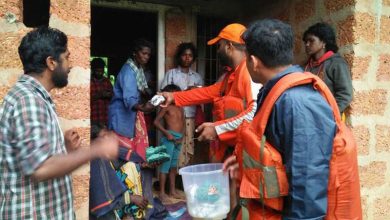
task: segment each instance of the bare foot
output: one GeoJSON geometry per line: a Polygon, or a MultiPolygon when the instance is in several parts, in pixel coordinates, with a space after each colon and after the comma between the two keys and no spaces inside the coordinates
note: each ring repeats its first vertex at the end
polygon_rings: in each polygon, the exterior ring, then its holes
{"type": "Polygon", "coordinates": [[[176,190],[172,192],[171,191],[170,196],[176,199],[184,200],[186,199],[184,193],[181,193],[177,190],[176,190]]]}
{"type": "Polygon", "coordinates": [[[164,193],[160,193],[159,196],[160,199],[163,204],[168,204],[172,203],[172,202],[168,195],[164,193]]]}

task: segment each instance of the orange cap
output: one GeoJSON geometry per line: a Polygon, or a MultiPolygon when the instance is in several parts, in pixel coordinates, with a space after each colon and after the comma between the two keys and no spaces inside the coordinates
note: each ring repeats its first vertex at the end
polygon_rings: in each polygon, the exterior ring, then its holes
{"type": "Polygon", "coordinates": [[[243,44],[244,44],[244,42],[241,38],[241,35],[245,32],[246,28],[246,27],[242,25],[237,23],[232,23],[234,24],[230,24],[223,28],[218,35],[218,36],[212,39],[207,42],[208,45],[212,45],[216,43],[221,39],[225,39],[236,43],[243,44]]]}

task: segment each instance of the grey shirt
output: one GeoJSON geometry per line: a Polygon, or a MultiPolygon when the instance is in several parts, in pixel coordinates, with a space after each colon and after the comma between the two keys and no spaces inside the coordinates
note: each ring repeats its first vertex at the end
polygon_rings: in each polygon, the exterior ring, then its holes
{"type": "MultiPolygon", "coordinates": [[[[174,84],[178,86],[179,86],[182,91],[187,90],[189,87],[194,86],[203,86],[204,83],[202,78],[199,73],[197,73],[194,71],[190,69],[188,73],[182,72],[181,68],[179,67],[167,71],[161,84],[161,89],[170,84],[174,84]]],[[[190,118],[195,116],[196,106],[186,106],[185,108],[184,106],[185,116],[186,118],[190,118]]]]}

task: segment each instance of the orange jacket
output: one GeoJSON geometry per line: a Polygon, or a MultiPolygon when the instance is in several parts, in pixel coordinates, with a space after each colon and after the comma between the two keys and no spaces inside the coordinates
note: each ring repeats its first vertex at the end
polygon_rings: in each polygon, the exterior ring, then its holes
{"type": "Polygon", "coordinates": [[[240,197],[249,199],[249,203],[248,207],[250,219],[261,219],[261,216],[270,216],[264,219],[281,219],[282,216],[271,210],[282,211],[283,207],[284,198],[289,192],[289,186],[286,172],[281,155],[272,145],[265,140],[264,134],[267,124],[269,116],[273,109],[275,102],[284,91],[292,87],[305,84],[313,84],[314,89],[320,92],[329,104],[333,110],[333,114],[337,125],[337,129],[333,144],[332,152],[329,164],[329,173],[327,195],[327,210],[325,219],[329,220],[338,219],[351,219],[358,220],[362,219],[362,213],[360,201],[360,190],[357,161],[357,148],[356,143],[348,127],[342,122],[336,102],[332,94],[323,81],[316,76],[308,73],[292,73],[280,79],[273,87],[266,97],[258,113],[251,124],[245,122],[239,129],[238,136],[238,143],[236,147],[236,154],[239,162],[242,175],[240,187],[240,197]],[[265,208],[260,204],[264,204],[265,208]]]}
{"type": "Polygon", "coordinates": [[[230,145],[235,145],[236,132],[234,131],[237,129],[244,119],[251,121],[253,118],[257,105],[252,95],[251,84],[251,79],[244,59],[236,69],[226,77],[228,77],[226,86],[223,86],[226,79],[221,82],[219,82],[207,87],[194,89],[186,91],[174,92],[173,94],[176,105],[181,106],[185,106],[198,104],[213,103],[214,105],[214,111],[217,115],[217,120],[214,124],[218,135],[221,141],[230,145]],[[221,97],[221,91],[226,87],[225,94],[221,97]]]}

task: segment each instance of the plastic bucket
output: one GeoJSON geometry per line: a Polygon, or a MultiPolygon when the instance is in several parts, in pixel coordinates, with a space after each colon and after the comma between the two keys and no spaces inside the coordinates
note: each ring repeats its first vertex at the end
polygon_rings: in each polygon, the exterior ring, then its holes
{"type": "Polygon", "coordinates": [[[179,174],[182,176],[184,189],[187,201],[187,207],[190,215],[195,218],[204,219],[225,219],[230,210],[229,176],[222,171],[222,163],[213,163],[211,164],[201,164],[184,167],[179,170],[179,174]]]}

